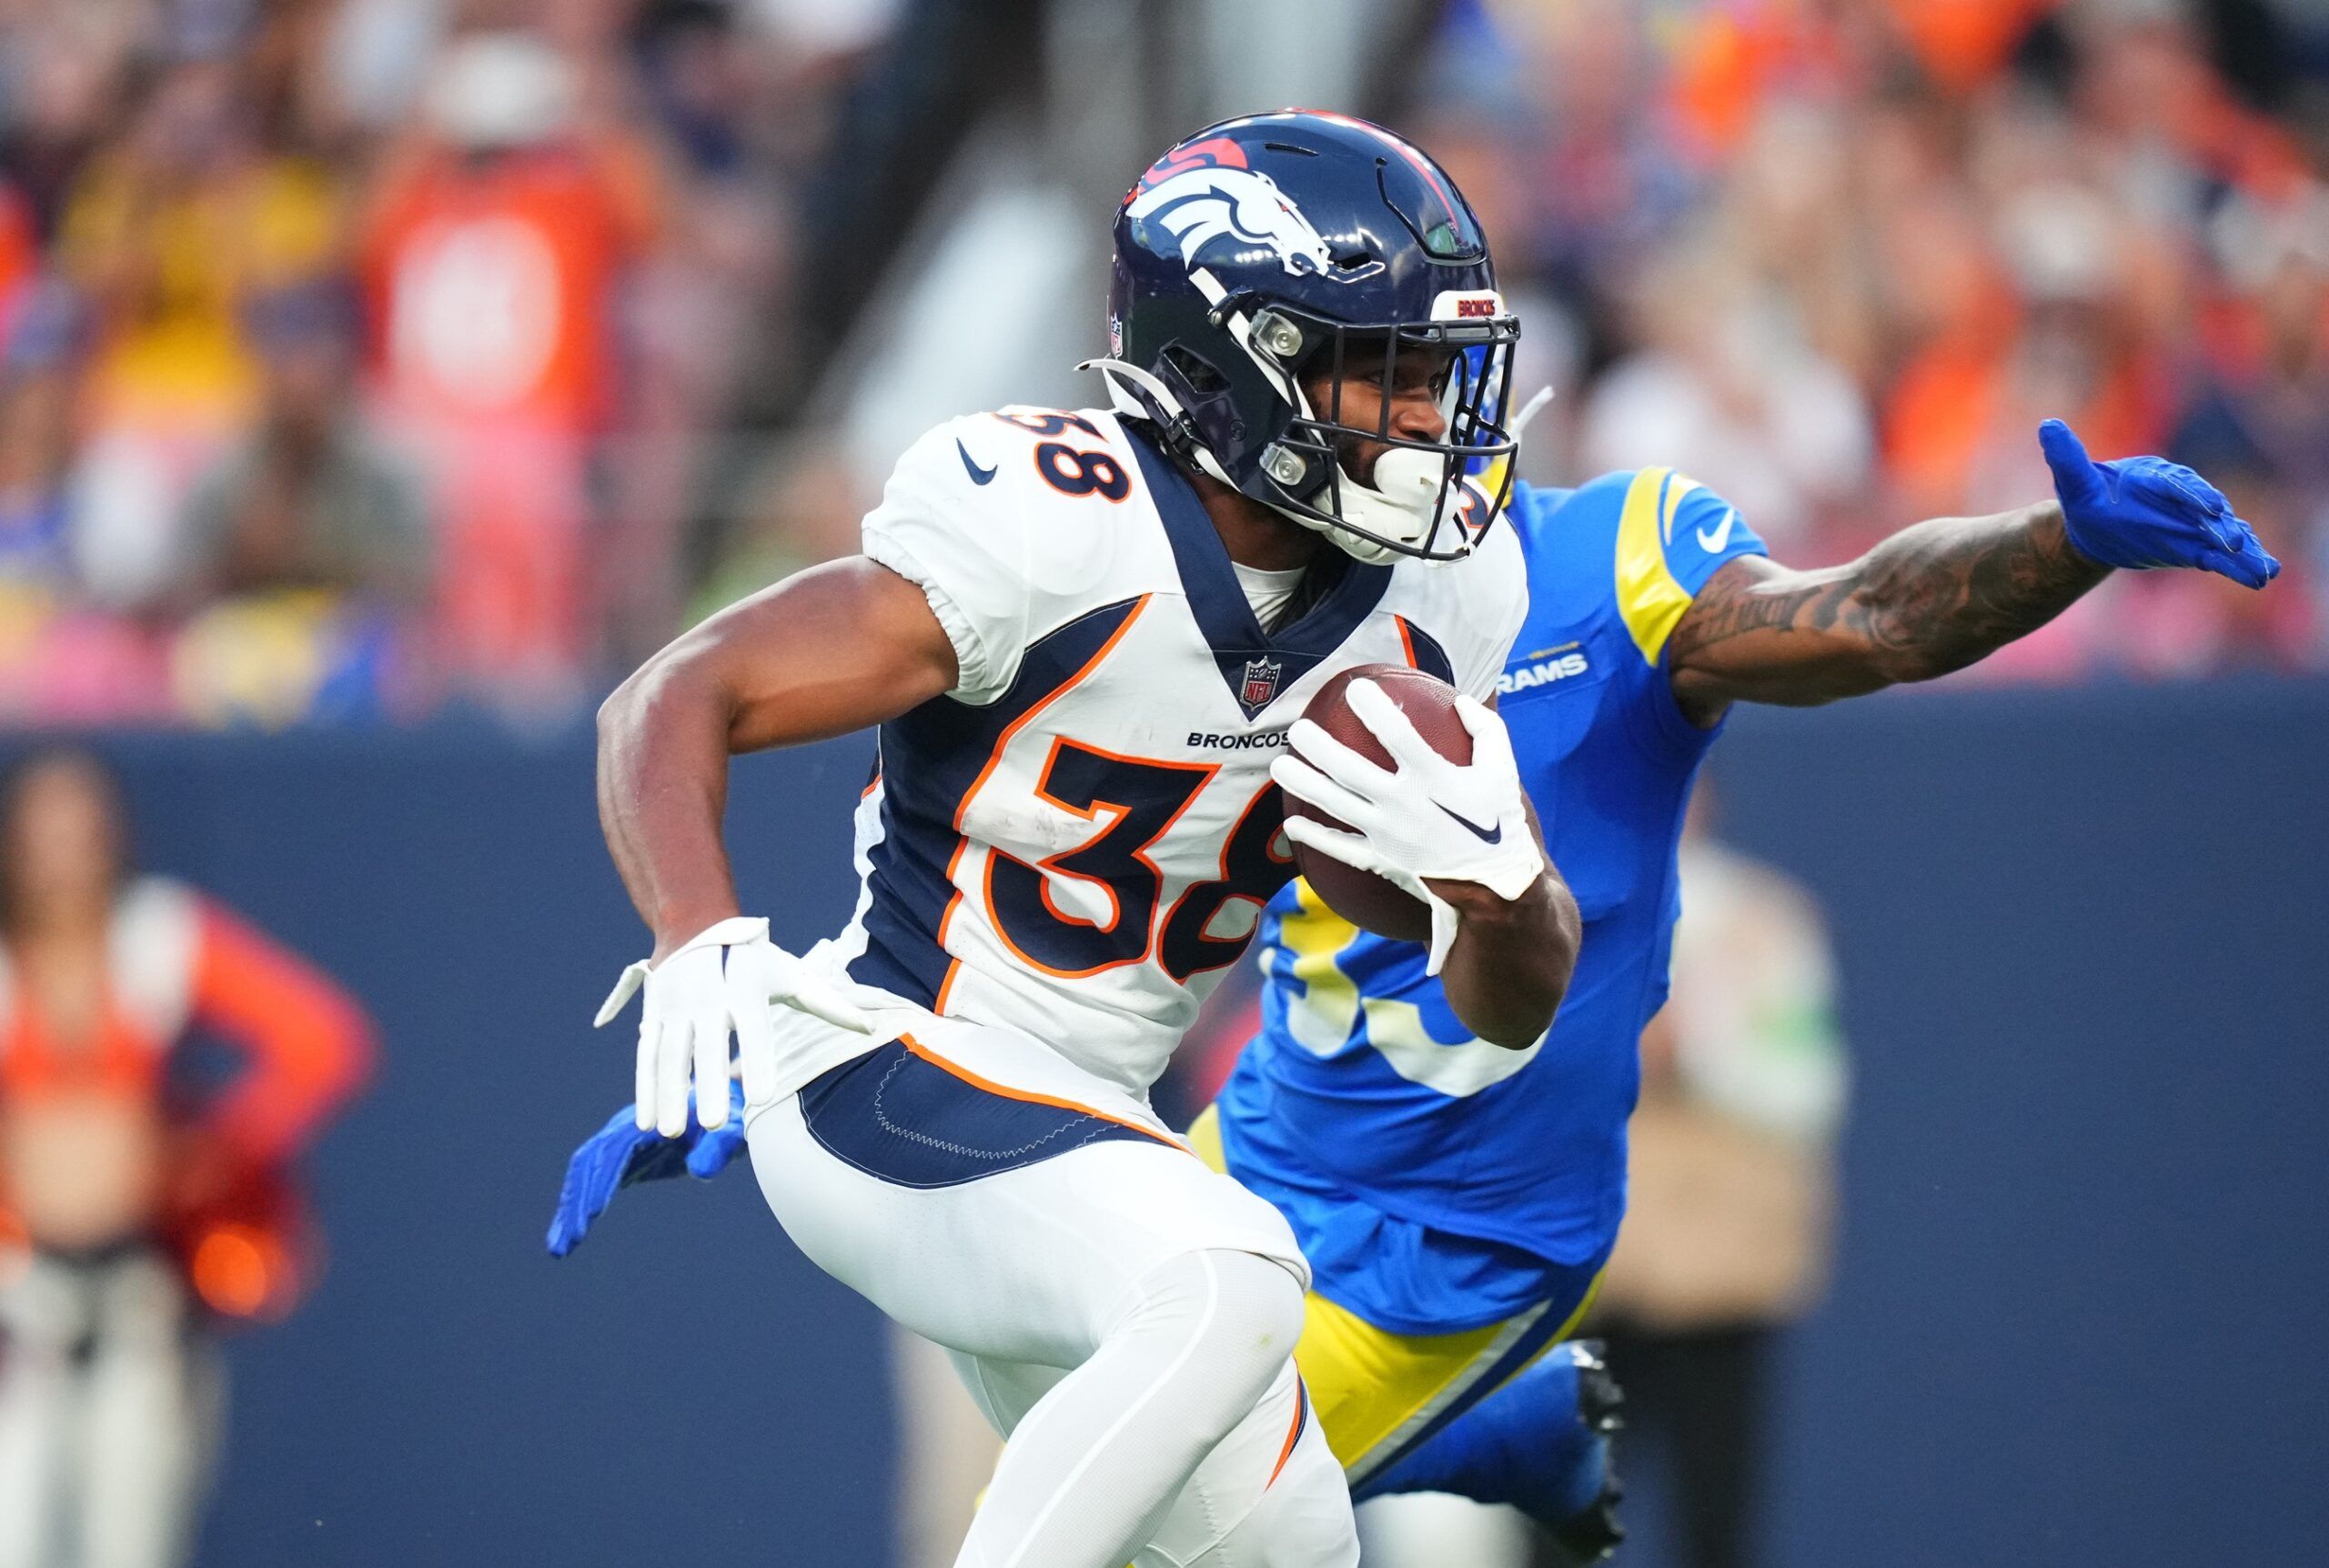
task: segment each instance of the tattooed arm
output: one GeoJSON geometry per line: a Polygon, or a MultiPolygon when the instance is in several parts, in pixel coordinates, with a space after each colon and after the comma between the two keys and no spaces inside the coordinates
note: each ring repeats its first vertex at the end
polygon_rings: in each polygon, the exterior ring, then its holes
{"type": "Polygon", "coordinates": [[[1985,518],[1935,519],[1906,528],[1849,566],[1796,571],[1759,557],[1735,558],[1715,571],[1675,628],[1669,647],[1669,677],[1678,700],[1694,723],[1709,726],[1733,700],[1808,706],[1869,692],[1894,683],[1929,679],[1971,664],[2047,622],[2104,578],[2110,569],[2072,548],[2058,502],[1985,518]]]}
{"type": "Polygon", "coordinates": [[[2039,443],[2055,480],[2056,500],[1984,518],[1931,520],[1903,530],[1848,567],[1794,572],[1759,558],[1736,558],[1716,569],[1676,624],[1667,647],[1675,697],[1694,723],[1709,726],[1734,699],[1808,705],[1947,674],[2042,626],[2116,568],[2197,568],[2261,589],[2281,568],[2219,490],[2189,468],[2150,455],[2097,463],[2063,422],[2049,419],[2039,429],[2039,443]]]}

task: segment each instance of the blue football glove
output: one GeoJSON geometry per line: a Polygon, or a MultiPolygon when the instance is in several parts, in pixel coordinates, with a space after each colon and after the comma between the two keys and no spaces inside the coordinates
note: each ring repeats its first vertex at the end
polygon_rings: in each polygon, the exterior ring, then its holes
{"type": "Polygon", "coordinates": [[[2280,563],[2263,549],[2249,525],[2233,514],[2227,499],[2191,468],[2151,455],[2102,462],[2092,460],[2074,433],[2062,421],[2049,419],[2039,429],[2040,443],[2054,478],[2070,540],[2080,552],[2102,564],[2122,568],[2193,568],[2218,573],[2252,588],[2260,588],[2280,573],[2280,563]]]}
{"type": "Polygon", "coordinates": [[[731,1117],[720,1129],[706,1131],[691,1119],[687,1133],[669,1139],[651,1128],[643,1131],[637,1127],[635,1107],[627,1105],[572,1154],[546,1240],[551,1256],[563,1258],[580,1244],[621,1188],[643,1181],[670,1179],[684,1174],[705,1180],[717,1176],[745,1149],[741,1084],[731,1083],[731,1117]]]}

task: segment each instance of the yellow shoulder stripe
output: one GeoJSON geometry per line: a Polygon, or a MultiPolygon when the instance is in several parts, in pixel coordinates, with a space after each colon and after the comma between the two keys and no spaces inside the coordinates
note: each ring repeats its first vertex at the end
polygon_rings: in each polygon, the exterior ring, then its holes
{"type": "Polygon", "coordinates": [[[1615,566],[1617,602],[1629,634],[1647,664],[1656,665],[1668,637],[1693,599],[1668,567],[1665,550],[1681,499],[1698,486],[1669,468],[1653,467],[1638,472],[1624,498],[1618,534],[1615,566]]]}

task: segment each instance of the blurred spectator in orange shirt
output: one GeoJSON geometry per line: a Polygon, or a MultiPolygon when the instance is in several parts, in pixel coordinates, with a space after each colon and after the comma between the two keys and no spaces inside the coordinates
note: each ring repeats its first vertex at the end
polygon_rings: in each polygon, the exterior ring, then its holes
{"type": "Polygon", "coordinates": [[[444,658],[478,684],[538,699],[575,684],[585,647],[583,564],[594,446],[619,409],[615,335],[624,269],[656,232],[656,169],[643,146],[584,113],[583,73],[543,38],[515,32],[474,34],[454,41],[439,61],[422,124],[392,159],[373,205],[361,247],[378,319],[380,389],[387,412],[409,430],[439,477],[444,658]]]}
{"type": "Polygon", "coordinates": [[[86,757],[50,752],[21,764],[0,799],[0,1563],[59,1568],[169,1568],[187,1553],[217,1434],[222,1372],[211,1341],[223,1322],[282,1316],[308,1282],[313,1257],[291,1165],[365,1076],[371,1032],[356,1006],[324,977],[201,895],[171,881],[130,874],[122,810],[110,777],[86,757]],[[240,1048],[242,1074],[207,1097],[189,1092],[181,1048],[198,1034],[240,1048]]]}

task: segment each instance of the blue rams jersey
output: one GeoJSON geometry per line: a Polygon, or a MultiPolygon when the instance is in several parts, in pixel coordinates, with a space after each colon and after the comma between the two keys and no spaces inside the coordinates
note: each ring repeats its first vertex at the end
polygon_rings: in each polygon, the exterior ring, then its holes
{"type": "Polygon", "coordinates": [[[1554,860],[1575,894],[1584,920],[1584,941],[1569,990],[1548,1037],[1518,1052],[1473,1038],[1456,1019],[1418,945],[1366,934],[1330,913],[1304,882],[1292,883],[1269,904],[1259,933],[1265,984],[1262,1032],[1248,1046],[1218,1101],[1225,1156],[1232,1172],[1289,1215],[1325,1295],[1383,1328],[1404,1333],[1444,1333],[1498,1322],[1558,1292],[1579,1268],[1597,1268],[1613,1243],[1625,1202],[1626,1124],[1638,1090],[1638,1034],[1665,1000],[1670,939],[1679,907],[1675,853],[1693,775],[1717,731],[1691,726],[1672,699],[1664,657],[1668,638],[1699,588],[1724,561],[1765,547],[1721,498],[1668,468],[1605,475],[1571,492],[1517,486],[1509,510],[1526,556],[1529,608],[1498,685],[1498,704],[1554,860]]]}

